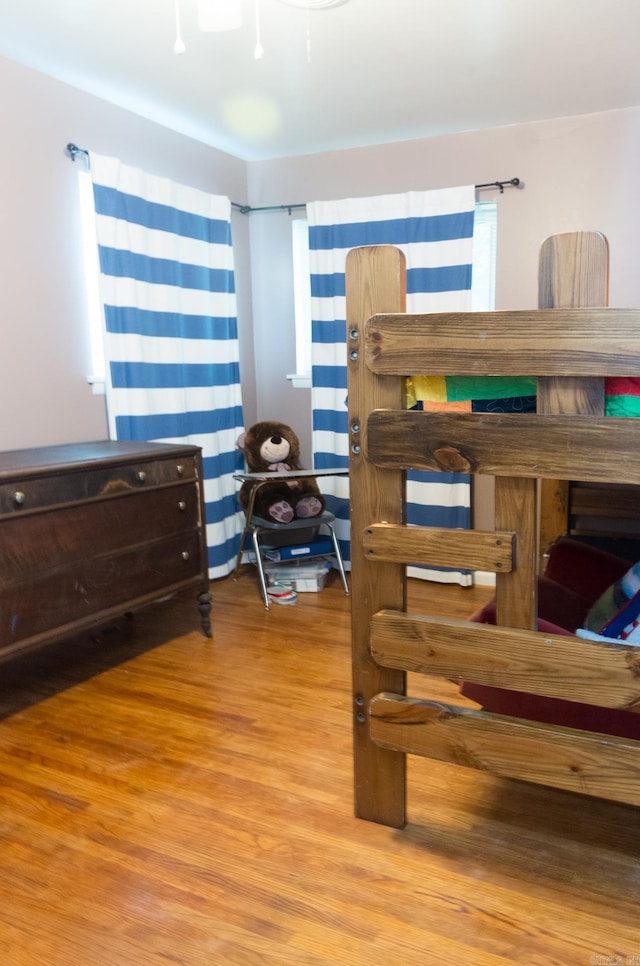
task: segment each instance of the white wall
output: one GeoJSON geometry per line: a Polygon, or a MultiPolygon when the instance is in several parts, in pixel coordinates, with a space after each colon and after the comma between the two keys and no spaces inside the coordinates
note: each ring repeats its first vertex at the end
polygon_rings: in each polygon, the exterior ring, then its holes
{"type": "MultiPolygon", "coordinates": [[[[2,139],[0,150],[1,219],[0,228],[0,262],[2,277],[0,376],[0,450],[107,438],[104,397],[93,396],[86,380],[91,368],[85,302],[76,170],[64,147],[71,141],[88,150],[119,157],[122,161],[243,203],[247,200],[246,163],[0,57],[0,88],[3,92],[2,139]]],[[[256,414],[249,256],[249,230],[246,215],[233,216],[244,393],[250,419],[256,414]]]]}
{"type": "Polygon", "coordinates": [[[301,441],[301,457],[303,465],[311,466],[311,407],[309,390],[294,389],[285,376],[296,372],[296,350],[294,325],[291,216],[287,213],[275,212],[255,212],[250,215],[251,254],[253,301],[253,318],[258,321],[254,328],[256,391],[258,418],[284,421],[293,427],[301,441]]]}
{"type": "MultiPolygon", "coordinates": [[[[255,207],[424,189],[520,177],[525,189],[482,192],[499,200],[497,308],[536,306],[538,248],[547,235],[564,230],[593,229],[606,233],[611,246],[611,305],[640,306],[639,245],[635,227],[640,195],[635,162],[640,153],[640,108],[520,125],[479,132],[247,164],[6,59],[0,58],[0,85],[4,93],[0,179],[3,189],[0,253],[3,287],[0,365],[0,449],[107,437],[104,398],[93,396],[85,379],[90,368],[75,169],[64,150],[69,140],[96,152],[116,155],[126,162],[255,207]]],[[[310,393],[292,387],[285,377],[295,369],[290,234],[291,216],[285,211],[233,215],[245,423],[272,416],[290,422],[298,431],[307,465],[311,454],[310,393]]]]}
{"type": "MultiPolygon", "coordinates": [[[[603,231],[611,246],[610,305],[640,306],[640,246],[636,214],[640,208],[640,180],[637,176],[637,159],[640,155],[640,107],[624,110],[380,146],[254,163],[249,165],[249,199],[252,206],[284,204],[482,183],[519,177],[525,188],[481,192],[482,199],[498,199],[497,308],[528,308],[537,306],[537,261],[540,244],[549,234],[586,229],[603,231]]],[[[292,309],[275,281],[286,274],[284,242],[289,215],[276,213],[251,217],[251,247],[253,264],[255,329],[260,332],[272,331],[283,346],[292,341],[292,309]]],[[[259,412],[281,407],[274,415],[299,427],[306,423],[305,410],[309,405],[308,391],[291,389],[284,378],[291,365],[288,355],[264,352],[257,387],[259,412]]],[[[303,453],[311,453],[310,440],[304,439],[303,453]]],[[[477,526],[486,525],[482,506],[477,526]]]]}
{"type": "MultiPolygon", "coordinates": [[[[482,192],[482,198],[499,198],[498,308],[532,307],[537,301],[537,260],[540,243],[551,233],[584,229],[602,230],[609,238],[612,251],[611,304],[630,305],[640,299],[640,278],[630,253],[639,250],[634,216],[640,196],[636,161],[640,144],[640,107],[617,111],[373,147],[249,164],[249,198],[253,206],[328,199],[426,189],[520,177],[525,188],[482,192]]],[[[254,295],[255,304],[263,303],[258,291],[254,295]]],[[[273,213],[272,220],[289,217],[273,213]]]]}

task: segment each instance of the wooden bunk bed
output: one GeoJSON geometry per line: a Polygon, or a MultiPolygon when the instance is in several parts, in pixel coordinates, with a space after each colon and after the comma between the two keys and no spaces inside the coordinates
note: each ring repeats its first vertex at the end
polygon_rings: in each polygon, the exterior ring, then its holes
{"type": "Polygon", "coordinates": [[[352,543],[352,615],[355,785],[355,808],[357,816],[401,828],[406,822],[406,755],[414,754],[471,766],[505,777],[512,777],[636,805],[640,804],[640,741],[447,705],[406,695],[406,674],[410,672],[629,711],[640,710],[640,648],[615,643],[605,644],[536,632],[541,480],[640,485],[640,423],[634,419],[603,417],[604,376],[640,377],[640,310],[600,308],[542,308],[532,311],[406,315],[403,254],[391,246],[352,250],[347,257],[347,334],[352,543]],[[407,527],[404,521],[404,477],[407,469],[451,470],[495,476],[495,531],[486,532],[407,527]],[[405,376],[415,372],[465,375],[533,375],[538,377],[538,412],[534,415],[417,412],[405,410],[405,376]],[[408,563],[495,572],[498,626],[406,613],[406,569],[408,563]]]}

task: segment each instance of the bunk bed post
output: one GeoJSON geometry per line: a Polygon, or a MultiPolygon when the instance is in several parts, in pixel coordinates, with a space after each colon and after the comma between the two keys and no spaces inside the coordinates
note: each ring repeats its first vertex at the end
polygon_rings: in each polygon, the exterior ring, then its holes
{"type": "MultiPolygon", "coordinates": [[[[403,523],[405,475],[401,470],[384,470],[373,467],[367,460],[367,432],[365,412],[371,408],[402,407],[402,383],[395,377],[376,377],[365,365],[363,327],[373,314],[405,311],[406,274],[404,254],[390,245],[351,250],[348,254],[346,265],[346,304],[348,376],[351,518],[352,534],[359,534],[375,522],[403,523]],[[369,507],[374,519],[367,517],[364,505],[369,507]]],[[[397,563],[373,563],[367,560],[360,539],[352,539],[352,664],[354,731],[354,796],[356,817],[399,828],[406,824],[406,754],[383,748],[373,742],[370,735],[369,703],[376,694],[386,691],[404,695],[406,688],[405,671],[380,667],[373,659],[370,644],[370,626],[373,615],[383,608],[404,609],[406,589],[405,566],[397,563]]]]}
{"type": "MultiPolygon", "coordinates": [[[[579,231],[552,235],[543,242],[539,254],[538,309],[604,307],[608,305],[609,271],[609,251],[607,239],[602,233],[591,231],[579,231]]],[[[540,413],[562,412],[600,415],[604,414],[604,381],[596,382],[557,377],[553,379],[539,378],[537,408],[540,413]]],[[[544,570],[549,549],[556,539],[568,532],[570,508],[570,481],[541,480],[540,538],[540,573],[544,570]]]]}
{"type": "Polygon", "coordinates": [[[495,477],[495,531],[510,531],[516,534],[516,566],[508,572],[496,574],[496,612],[498,624],[532,630],[536,629],[537,607],[537,585],[536,581],[538,544],[536,523],[537,517],[537,481],[531,478],[495,477]]]}

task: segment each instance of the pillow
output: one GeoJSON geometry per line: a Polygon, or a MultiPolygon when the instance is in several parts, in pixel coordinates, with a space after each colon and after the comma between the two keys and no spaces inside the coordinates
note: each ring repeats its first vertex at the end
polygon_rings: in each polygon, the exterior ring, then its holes
{"type": "Polygon", "coordinates": [[[611,585],[596,601],[588,612],[585,622],[585,629],[592,634],[606,638],[622,640],[628,643],[640,643],[640,561],[631,567],[625,574],[611,585]]]}

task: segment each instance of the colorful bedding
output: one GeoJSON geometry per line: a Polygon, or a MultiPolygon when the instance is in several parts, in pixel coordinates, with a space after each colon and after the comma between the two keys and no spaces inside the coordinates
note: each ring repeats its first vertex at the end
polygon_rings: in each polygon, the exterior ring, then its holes
{"type": "Polygon", "coordinates": [[[606,378],[605,385],[605,415],[624,417],[640,417],[640,378],[606,378]]]}
{"type": "MultiPolygon", "coordinates": [[[[497,412],[535,412],[536,382],[535,377],[524,377],[424,376],[411,376],[407,380],[408,407],[436,411],[497,412]]],[[[607,378],[605,384],[605,415],[621,417],[640,417],[640,378],[607,378]]]]}

